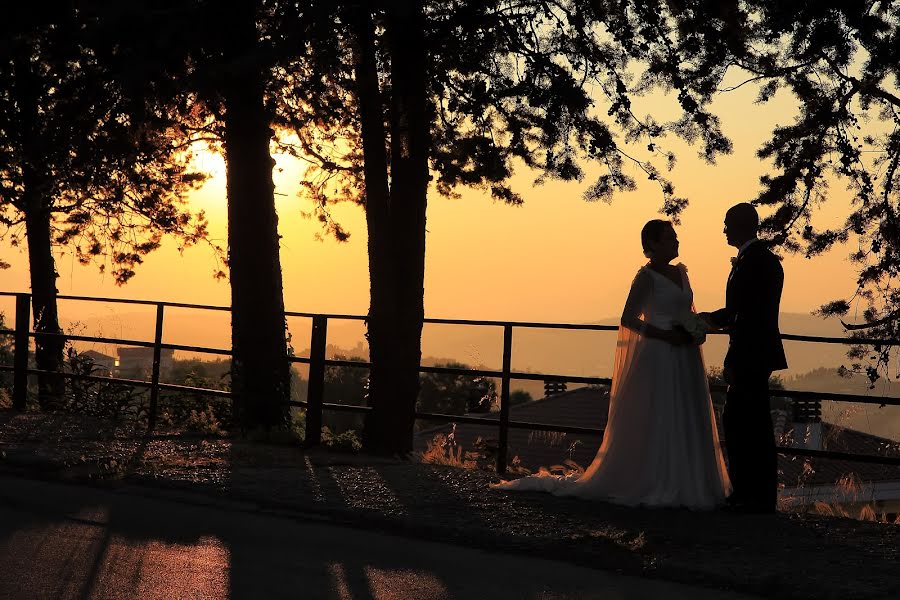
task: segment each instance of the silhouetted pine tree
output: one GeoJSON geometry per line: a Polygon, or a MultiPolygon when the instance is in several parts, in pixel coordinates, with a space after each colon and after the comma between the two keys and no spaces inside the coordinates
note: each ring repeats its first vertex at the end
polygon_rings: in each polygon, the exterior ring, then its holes
{"type": "Polygon", "coordinates": [[[274,200],[272,147],[275,142],[274,117],[279,98],[275,74],[281,61],[290,60],[281,52],[303,52],[301,44],[283,42],[286,34],[301,36],[307,4],[264,0],[240,0],[227,5],[209,0],[172,1],[164,2],[103,3],[106,12],[118,10],[123,26],[146,32],[122,40],[122,46],[139,57],[157,57],[159,62],[147,61],[144,75],[157,101],[192,139],[202,139],[224,154],[226,165],[228,219],[227,273],[219,270],[218,276],[229,277],[232,297],[232,389],[235,394],[238,420],[243,430],[285,428],[289,422],[290,372],[287,349],[277,215],[274,200]]]}
{"type": "MultiPolygon", "coordinates": [[[[51,372],[61,370],[64,341],[61,337],[39,335],[61,333],[58,318],[54,247],[72,251],[81,263],[97,262],[103,271],[108,264],[117,284],[126,283],[146,253],[159,247],[163,235],[172,234],[183,246],[195,243],[206,235],[203,215],[194,217],[183,208],[182,195],[204,179],[188,167],[188,156],[165,120],[159,120],[129,77],[123,75],[97,23],[65,2],[38,9],[22,7],[7,11],[0,27],[3,47],[0,74],[0,221],[12,245],[27,241],[31,281],[37,368],[51,372]]],[[[40,375],[38,400],[43,408],[55,408],[62,397],[65,381],[56,375],[40,375]]]]}

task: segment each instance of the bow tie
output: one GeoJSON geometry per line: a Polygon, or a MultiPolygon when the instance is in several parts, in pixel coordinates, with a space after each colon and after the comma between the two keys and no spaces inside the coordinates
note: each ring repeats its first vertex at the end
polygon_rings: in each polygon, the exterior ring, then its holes
{"type": "Polygon", "coordinates": [[[734,275],[740,262],[741,256],[730,257],[731,267],[728,278],[729,282],[734,275]]]}

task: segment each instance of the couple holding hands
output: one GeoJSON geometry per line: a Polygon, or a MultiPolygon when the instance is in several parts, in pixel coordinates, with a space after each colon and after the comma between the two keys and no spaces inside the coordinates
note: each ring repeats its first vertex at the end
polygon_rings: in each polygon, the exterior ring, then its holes
{"type": "Polygon", "coordinates": [[[777,321],[783,284],[781,261],[757,235],[760,220],[754,206],[743,202],[726,211],[724,231],[728,244],[738,249],[727,283],[725,308],[710,313],[696,313],[686,267],[670,264],[678,255],[679,242],[672,223],[662,220],[649,221],[641,231],[642,246],[649,262],[637,271],[623,310],[614,363],[608,421],[601,446],[591,465],[581,474],[562,477],[543,472],[492,486],[504,490],[534,490],[636,506],[708,509],[724,506],[737,512],[774,513],[777,490],[777,457],[768,398],[768,381],[772,372],[787,367],[777,321]],[[701,348],[707,331],[727,331],[730,341],[722,372],[728,387],[723,422],[728,464],[727,469],[720,445],[701,348]]]}

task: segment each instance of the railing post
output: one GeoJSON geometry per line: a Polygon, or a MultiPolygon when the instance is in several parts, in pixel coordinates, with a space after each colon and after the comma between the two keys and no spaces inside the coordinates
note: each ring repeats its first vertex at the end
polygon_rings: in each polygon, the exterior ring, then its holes
{"type": "Polygon", "coordinates": [[[506,324],[504,328],[504,334],[503,357],[500,402],[499,433],[496,470],[498,474],[503,476],[506,472],[508,448],[508,431],[510,400],[510,382],[512,343],[512,325],[506,324]]]}
{"type": "Polygon", "coordinates": [[[14,373],[12,403],[15,410],[25,410],[27,398],[27,379],[29,340],[30,294],[16,294],[15,332],[14,341],[14,373]]]}
{"type": "Polygon", "coordinates": [[[159,386],[161,359],[161,348],[163,332],[164,304],[158,303],[157,307],[152,369],[150,395],[150,402],[148,420],[148,434],[154,430],[156,421],[158,408],[159,386]]]}
{"type": "Polygon", "coordinates": [[[318,315],[313,317],[310,352],[309,382],[308,386],[305,442],[308,447],[321,444],[321,439],[323,416],[323,403],[327,333],[327,317],[323,315],[318,315]]]}

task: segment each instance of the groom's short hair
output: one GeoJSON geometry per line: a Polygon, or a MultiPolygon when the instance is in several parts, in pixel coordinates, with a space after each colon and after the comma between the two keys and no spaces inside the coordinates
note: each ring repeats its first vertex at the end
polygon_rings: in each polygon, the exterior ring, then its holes
{"type": "Polygon", "coordinates": [[[726,215],[730,215],[736,220],[746,227],[752,227],[755,231],[759,226],[759,216],[757,210],[752,204],[745,202],[732,206],[727,212],[726,215]]]}

